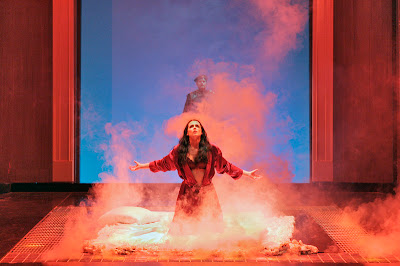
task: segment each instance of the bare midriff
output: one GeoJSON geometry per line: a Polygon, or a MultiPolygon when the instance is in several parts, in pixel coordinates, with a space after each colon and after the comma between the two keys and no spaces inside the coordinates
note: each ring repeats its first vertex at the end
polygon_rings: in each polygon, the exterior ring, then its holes
{"type": "MultiPolygon", "coordinates": [[[[198,185],[202,185],[203,177],[204,177],[205,169],[199,168],[195,168],[191,169],[193,176],[195,179],[198,185]]],[[[189,147],[189,151],[188,155],[187,155],[189,159],[193,162],[195,161],[195,158],[197,154],[198,150],[199,149],[193,149],[189,147]]]]}
{"type": "Polygon", "coordinates": [[[193,169],[191,170],[194,177],[198,185],[201,185],[202,183],[205,171],[205,169],[193,169]]]}

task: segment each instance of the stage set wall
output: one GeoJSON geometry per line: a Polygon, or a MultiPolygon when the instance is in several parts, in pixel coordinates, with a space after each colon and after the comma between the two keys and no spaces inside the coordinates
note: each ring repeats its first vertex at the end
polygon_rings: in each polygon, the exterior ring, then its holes
{"type": "MultiPolygon", "coordinates": [[[[398,0],[314,0],[310,2],[311,62],[311,108],[311,178],[311,182],[364,183],[397,183],[399,160],[399,107],[398,13],[399,5],[398,0]]],[[[79,86],[78,35],[79,0],[1,0],[0,5],[0,68],[0,125],[0,183],[30,183],[77,182],[75,151],[79,142],[76,135],[79,86]]]]}
{"type": "Polygon", "coordinates": [[[71,0],[1,0],[0,5],[0,70],[0,126],[0,183],[25,183],[74,182],[74,175],[75,123],[74,119],[76,90],[77,86],[77,27],[76,23],[77,1],[71,0]]]}
{"type": "Polygon", "coordinates": [[[312,4],[312,116],[312,154],[311,181],[316,182],[392,183],[397,183],[398,177],[399,155],[398,157],[399,143],[398,133],[399,127],[399,113],[398,35],[398,1],[388,0],[314,0],[312,4]]]}

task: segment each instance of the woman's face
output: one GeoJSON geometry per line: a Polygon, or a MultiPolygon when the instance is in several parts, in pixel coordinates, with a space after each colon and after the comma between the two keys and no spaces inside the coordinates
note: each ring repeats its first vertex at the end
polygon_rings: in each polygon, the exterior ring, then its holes
{"type": "Polygon", "coordinates": [[[188,134],[189,138],[194,137],[200,137],[202,133],[202,129],[200,124],[199,122],[194,120],[194,121],[189,122],[188,127],[187,136],[188,134]]]}
{"type": "Polygon", "coordinates": [[[198,88],[199,89],[206,89],[206,86],[207,82],[205,78],[199,78],[196,80],[196,84],[198,88]]]}

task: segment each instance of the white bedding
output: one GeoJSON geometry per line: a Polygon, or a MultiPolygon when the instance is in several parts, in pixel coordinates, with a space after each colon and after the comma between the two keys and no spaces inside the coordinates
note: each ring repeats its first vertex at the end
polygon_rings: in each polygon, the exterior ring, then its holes
{"type": "Polygon", "coordinates": [[[266,217],[261,213],[252,212],[230,213],[224,214],[225,229],[223,233],[214,234],[213,236],[183,236],[179,237],[175,240],[168,235],[168,229],[173,217],[173,212],[153,212],[143,208],[126,206],[112,210],[101,217],[98,223],[104,226],[98,231],[97,238],[88,241],[85,245],[85,249],[90,252],[100,252],[127,249],[131,250],[143,248],[161,248],[194,249],[197,245],[202,248],[206,247],[217,249],[225,243],[229,242],[231,247],[235,245],[240,245],[240,241],[252,242],[259,245],[260,249],[266,248],[271,249],[276,248],[285,243],[289,242],[294,229],[294,216],[266,217]],[[210,237],[212,241],[205,242],[205,237],[210,237]]]}

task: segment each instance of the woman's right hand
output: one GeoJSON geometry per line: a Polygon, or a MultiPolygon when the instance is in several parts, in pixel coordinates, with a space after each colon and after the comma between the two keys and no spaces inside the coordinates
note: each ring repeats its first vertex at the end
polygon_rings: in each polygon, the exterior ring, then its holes
{"type": "Polygon", "coordinates": [[[254,169],[256,170],[248,171],[243,170],[243,174],[255,180],[257,180],[263,177],[255,172],[259,171],[257,170],[259,169],[254,169]]]}
{"type": "Polygon", "coordinates": [[[145,164],[142,164],[136,161],[134,161],[136,165],[132,166],[129,166],[129,169],[132,171],[134,171],[145,168],[145,164]]]}

